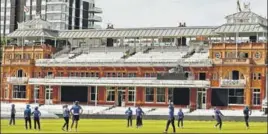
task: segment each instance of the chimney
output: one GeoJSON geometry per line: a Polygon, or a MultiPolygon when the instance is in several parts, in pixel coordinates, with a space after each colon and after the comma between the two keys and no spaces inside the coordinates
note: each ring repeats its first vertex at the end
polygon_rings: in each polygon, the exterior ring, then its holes
{"type": "Polygon", "coordinates": [[[182,25],[180,21],[179,26],[180,28],[182,25]]]}
{"type": "Polygon", "coordinates": [[[183,26],[186,27],[186,24],[185,21],[183,26]]]}

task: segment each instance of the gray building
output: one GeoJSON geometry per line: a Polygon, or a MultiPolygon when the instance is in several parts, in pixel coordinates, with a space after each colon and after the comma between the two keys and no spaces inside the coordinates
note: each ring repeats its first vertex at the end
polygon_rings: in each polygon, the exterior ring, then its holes
{"type": "Polygon", "coordinates": [[[49,21],[52,25],[52,29],[58,30],[77,29],[86,29],[99,28],[101,27],[95,23],[97,22],[101,22],[102,18],[96,15],[102,13],[102,9],[95,7],[95,0],[1,0],[1,10],[0,8],[1,16],[0,21],[1,26],[0,28],[1,32],[1,36],[8,34],[14,31],[18,27],[16,22],[21,22],[24,20],[31,20],[39,16],[44,20],[49,21]]]}
{"type": "Polygon", "coordinates": [[[16,28],[17,30],[17,22],[22,22],[23,20],[23,11],[26,0],[0,0],[0,17],[0,34],[1,36],[5,34],[6,34],[13,32],[16,28]]]}

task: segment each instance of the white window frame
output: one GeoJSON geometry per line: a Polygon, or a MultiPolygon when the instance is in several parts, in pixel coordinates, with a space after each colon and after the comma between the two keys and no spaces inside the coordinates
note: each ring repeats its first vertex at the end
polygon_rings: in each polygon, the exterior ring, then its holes
{"type": "Polygon", "coordinates": [[[116,99],[115,96],[115,87],[106,87],[106,102],[115,102],[116,99]],[[114,97],[111,97],[115,99],[113,100],[108,100],[108,96],[110,95],[114,96],[114,97]],[[112,94],[108,94],[111,92],[112,92],[112,94]]]}
{"type": "Polygon", "coordinates": [[[36,95],[36,100],[40,100],[39,99],[40,94],[39,96],[40,86],[38,85],[34,85],[34,99],[36,95]],[[37,92],[36,93],[36,91],[37,91],[37,92]]]}
{"type": "Polygon", "coordinates": [[[23,86],[21,85],[13,85],[12,96],[13,99],[26,99],[27,98],[27,94],[25,93],[27,93],[26,89],[27,90],[25,87],[25,91],[20,91],[20,89],[19,87],[19,91],[16,91],[14,87],[15,86],[23,86]],[[17,98],[18,95],[14,95],[19,92],[24,92],[25,96],[25,98],[17,98]],[[14,98],[14,96],[15,96],[15,97],[14,98]]]}
{"type": "Polygon", "coordinates": [[[245,95],[244,97],[245,94],[244,93],[245,89],[228,89],[228,105],[244,105],[244,99],[245,95]],[[243,99],[242,98],[243,102],[241,104],[231,103],[229,103],[230,99],[229,98],[231,97],[242,97],[243,99]],[[230,96],[229,92],[231,91],[229,90],[234,90],[236,94],[236,90],[243,90],[243,95],[239,96],[238,96],[235,94],[234,96],[230,96]]]}
{"type": "Polygon", "coordinates": [[[145,87],[145,102],[148,103],[154,103],[154,87],[145,87]],[[152,95],[153,96],[153,100],[151,101],[147,101],[147,97],[148,95],[152,95]],[[153,90],[153,93],[151,94],[147,94],[147,90],[153,90]]]}
{"type": "Polygon", "coordinates": [[[157,88],[156,91],[156,102],[159,103],[165,103],[166,102],[166,98],[165,89],[164,87],[159,87],[161,88],[157,88]],[[164,97],[164,100],[163,101],[159,101],[158,99],[162,98],[160,97],[164,97]],[[158,94],[159,91],[165,91],[161,94],[158,94]]]}
{"type": "Polygon", "coordinates": [[[135,87],[128,87],[128,102],[134,102],[135,100],[135,87]],[[134,100],[132,101],[130,101],[129,98],[131,98],[134,100]],[[133,95],[129,94],[132,93],[133,93],[133,95]],[[132,97],[130,97],[130,96],[131,96],[132,97]]]}
{"type": "Polygon", "coordinates": [[[9,97],[9,90],[8,85],[5,85],[4,90],[4,98],[8,99],[9,97]]]}
{"type": "Polygon", "coordinates": [[[261,104],[261,93],[260,89],[256,88],[253,89],[252,98],[252,104],[255,106],[260,106],[261,104]],[[259,99],[260,104],[256,104],[257,100],[256,102],[256,99],[259,99]],[[254,98],[254,95],[258,95],[258,97],[256,98],[254,98]]]}
{"type": "Polygon", "coordinates": [[[95,86],[94,88],[94,93],[92,93],[92,89],[93,90],[91,86],[90,89],[90,101],[96,102],[94,101],[98,99],[98,97],[96,92],[97,90],[95,86]],[[96,95],[95,96],[93,100],[92,95],[96,95]],[[96,97],[97,97],[97,98],[96,99],[96,97]]]}

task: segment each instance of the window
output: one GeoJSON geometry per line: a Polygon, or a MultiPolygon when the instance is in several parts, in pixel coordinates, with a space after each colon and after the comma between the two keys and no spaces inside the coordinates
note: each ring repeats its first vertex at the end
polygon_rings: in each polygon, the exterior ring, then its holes
{"type": "Polygon", "coordinates": [[[17,77],[24,77],[24,75],[23,70],[18,70],[17,73],[17,77]]]}
{"type": "Polygon", "coordinates": [[[218,74],[217,73],[213,73],[213,80],[218,80],[218,74]]]}
{"type": "Polygon", "coordinates": [[[8,85],[5,85],[5,87],[4,98],[9,98],[9,94],[8,85]]]}
{"type": "Polygon", "coordinates": [[[135,91],[134,87],[129,87],[128,90],[128,102],[134,102],[135,98],[134,100],[135,95],[135,91]]]}
{"type": "Polygon", "coordinates": [[[218,59],[222,58],[221,57],[221,54],[219,53],[215,53],[215,57],[218,59]]]}
{"type": "Polygon", "coordinates": [[[165,88],[157,88],[157,102],[165,102],[165,88]]]}
{"type": "Polygon", "coordinates": [[[145,95],[146,93],[145,97],[146,95],[145,101],[148,102],[153,102],[154,100],[154,88],[150,87],[146,87],[145,90],[145,95]]]}
{"type": "Polygon", "coordinates": [[[111,101],[109,102],[114,101],[115,101],[115,88],[113,87],[108,87],[106,88],[107,90],[107,101],[111,101]]]}
{"type": "Polygon", "coordinates": [[[40,86],[36,85],[34,87],[34,99],[39,99],[39,87],[40,86]]]}
{"type": "Polygon", "coordinates": [[[22,99],[26,98],[26,86],[24,86],[14,85],[13,88],[13,98],[17,98],[22,99]]]}
{"type": "Polygon", "coordinates": [[[256,59],[262,58],[261,57],[261,53],[260,52],[256,52],[254,56],[256,59]]]}
{"type": "Polygon", "coordinates": [[[252,104],[255,105],[260,105],[261,104],[260,101],[260,89],[253,89],[253,95],[252,102],[253,100],[252,104]]]}
{"type": "Polygon", "coordinates": [[[168,88],[168,100],[172,101],[173,103],[173,95],[174,89],[172,88],[168,88]]]}
{"type": "Polygon", "coordinates": [[[244,104],[244,90],[242,89],[229,89],[229,98],[228,96],[229,100],[229,104],[244,104]]]}
{"type": "Polygon", "coordinates": [[[128,77],[136,77],[136,73],[130,73],[129,72],[128,77]]]}
{"type": "Polygon", "coordinates": [[[253,80],[260,80],[261,78],[261,73],[253,73],[253,80]]]}
{"type": "Polygon", "coordinates": [[[95,97],[97,96],[96,89],[95,87],[91,87],[90,92],[91,95],[90,98],[91,101],[95,101],[96,98],[95,97]]]}

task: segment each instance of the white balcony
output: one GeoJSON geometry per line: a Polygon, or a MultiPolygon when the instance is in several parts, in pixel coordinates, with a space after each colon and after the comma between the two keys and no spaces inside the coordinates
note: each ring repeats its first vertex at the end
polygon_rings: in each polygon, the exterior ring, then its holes
{"type": "Polygon", "coordinates": [[[220,82],[220,86],[223,87],[245,87],[246,83],[246,80],[241,79],[239,80],[235,80],[225,79],[221,79],[220,82]]]}
{"type": "Polygon", "coordinates": [[[98,13],[102,13],[103,12],[101,8],[95,7],[92,8],[91,9],[90,7],[89,12],[98,13]]]}
{"type": "Polygon", "coordinates": [[[28,78],[26,77],[7,77],[7,82],[11,84],[27,84],[28,82],[28,78]]]}
{"type": "Polygon", "coordinates": [[[93,21],[102,22],[102,18],[99,16],[89,16],[88,20],[91,21],[93,21]]]}

